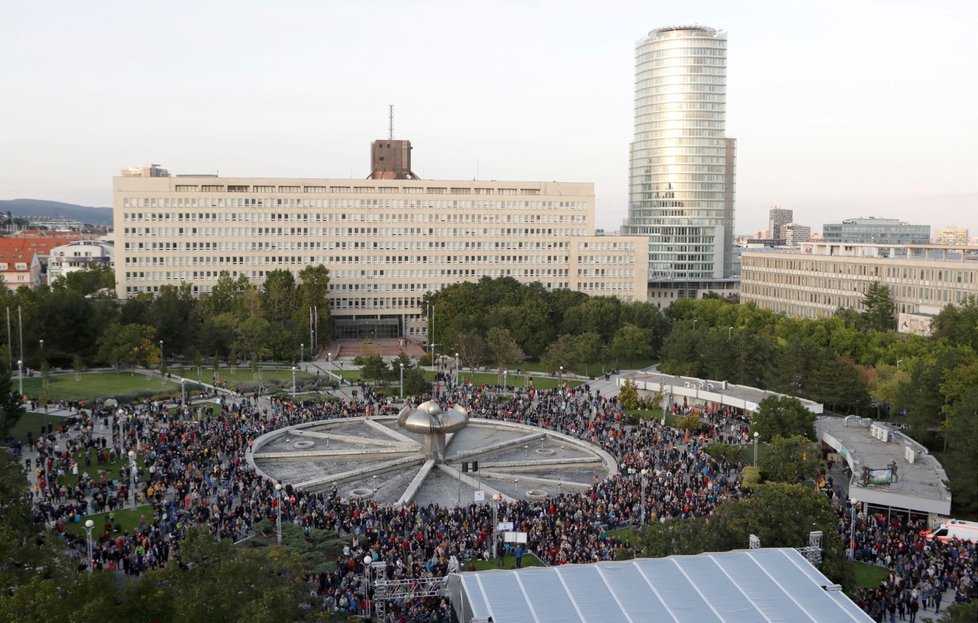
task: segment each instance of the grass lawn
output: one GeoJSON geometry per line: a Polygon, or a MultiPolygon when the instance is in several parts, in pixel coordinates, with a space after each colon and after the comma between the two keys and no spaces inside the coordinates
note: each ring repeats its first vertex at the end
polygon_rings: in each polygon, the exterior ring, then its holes
{"type": "Polygon", "coordinates": [[[36,440],[39,435],[42,425],[45,426],[50,423],[54,426],[54,430],[57,430],[57,425],[65,421],[65,418],[48,414],[28,412],[24,414],[13,428],[10,434],[17,439],[23,444],[27,444],[27,435],[28,431],[32,431],[36,440]]]}
{"type": "Polygon", "coordinates": [[[888,572],[886,568],[859,562],[852,562],[853,569],[857,586],[861,587],[872,588],[877,587],[885,579],[888,572]]]}
{"type": "Polygon", "coordinates": [[[42,379],[38,377],[24,379],[24,391],[28,396],[36,398],[46,391],[47,396],[53,400],[82,401],[105,398],[139,392],[161,392],[179,390],[179,384],[168,381],[163,381],[128,372],[94,372],[77,375],[73,373],[50,375],[47,391],[42,388],[42,379]]]}
{"type": "Polygon", "coordinates": [[[335,364],[329,370],[334,374],[343,378],[349,381],[356,382],[360,380],[361,376],[361,371],[359,368],[353,369],[338,369],[335,364]]]}
{"type": "MultiPolygon", "coordinates": [[[[474,386],[480,386],[486,384],[503,384],[503,376],[493,372],[470,372],[463,369],[460,373],[460,380],[464,382],[467,378],[474,386]]],[[[533,381],[533,386],[538,389],[551,389],[559,386],[559,379],[546,377],[530,374],[529,376],[533,381]]],[[[527,388],[526,375],[517,375],[512,373],[506,376],[506,383],[509,388],[527,388]]],[[[579,380],[564,379],[568,386],[575,387],[584,384],[579,380]]],[[[424,376],[427,381],[434,382],[435,374],[429,371],[424,371],[424,376]]]]}
{"type": "MultiPolygon", "coordinates": [[[[217,374],[219,380],[224,381],[230,384],[259,382],[258,375],[248,367],[237,367],[233,368],[221,368],[217,374]]],[[[274,380],[291,383],[292,377],[291,367],[283,367],[279,368],[262,368],[260,372],[262,381],[274,380]]],[[[214,372],[213,368],[203,369],[203,382],[212,383],[214,372]]],[[[303,371],[297,370],[295,374],[296,379],[305,379],[313,376],[303,371]]],[[[196,369],[188,369],[187,378],[196,378],[196,369]]]]}
{"type": "MultiPolygon", "coordinates": [[[[92,464],[86,468],[84,458],[84,452],[75,453],[73,457],[78,463],[78,475],[67,473],[59,479],[59,483],[70,487],[75,485],[81,478],[82,474],[86,473],[93,479],[97,481],[100,477],[100,472],[104,472],[108,479],[119,479],[119,469],[127,464],[128,458],[120,458],[110,462],[99,465],[95,459],[95,450],[91,450],[92,464]]],[[[144,467],[144,461],[141,455],[137,453],[136,458],[137,463],[140,467],[144,467]]]]}
{"type": "MultiPolygon", "coordinates": [[[[502,567],[497,567],[497,563],[495,558],[489,561],[475,560],[474,565],[476,570],[480,571],[492,569],[515,569],[515,556],[511,554],[504,556],[502,567]]],[[[545,566],[541,560],[532,553],[525,553],[522,559],[522,567],[541,567],[545,566]]],[[[468,570],[468,563],[465,563],[463,570],[468,570]]]]}
{"type": "MultiPolygon", "coordinates": [[[[152,506],[138,506],[134,509],[127,508],[113,511],[113,523],[120,526],[120,531],[126,531],[131,532],[139,526],[141,516],[145,519],[146,524],[150,524],[154,518],[154,511],[152,506]]],[[[89,519],[94,520],[93,533],[93,539],[97,538],[102,532],[109,513],[107,512],[88,516],[83,516],[79,522],[65,522],[65,530],[80,537],[85,537],[84,523],[89,519]]]]}

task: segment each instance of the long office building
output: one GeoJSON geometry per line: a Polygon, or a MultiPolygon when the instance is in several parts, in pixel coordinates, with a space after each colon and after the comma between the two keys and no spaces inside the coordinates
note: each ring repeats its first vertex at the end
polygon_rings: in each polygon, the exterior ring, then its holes
{"type": "Polygon", "coordinates": [[[735,141],[725,136],[727,41],[724,32],[701,26],[675,26],[655,29],[636,45],[634,135],[630,150],[630,185],[628,214],[621,233],[644,236],[648,242],[650,300],[657,300],[662,293],[671,298],[696,297],[708,290],[724,290],[734,287],[734,193],[735,141]]]}
{"type": "Polygon", "coordinates": [[[930,225],[915,225],[895,219],[869,217],[847,219],[839,223],[824,224],[822,240],[826,242],[843,242],[865,244],[877,244],[914,245],[930,243],[930,225]]]}
{"type": "Polygon", "coordinates": [[[863,310],[863,298],[870,285],[878,281],[888,286],[895,305],[897,331],[929,335],[931,319],[949,304],[959,305],[978,295],[978,246],[916,245],[877,245],[820,242],[803,243],[799,249],[747,249],[742,252],[741,302],[752,302],[761,307],[792,316],[811,318],[828,317],[840,309],[863,310]]]}
{"type": "Polygon", "coordinates": [[[567,288],[593,295],[608,295],[631,301],[646,299],[647,259],[643,238],[595,235],[593,183],[422,180],[408,174],[409,160],[385,171],[377,168],[368,179],[301,179],[123,175],[113,179],[117,293],[121,299],[187,281],[196,293],[209,292],[223,270],[260,284],[268,272],[283,268],[298,274],[305,266],[322,264],[330,270],[330,309],[337,321],[337,338],[367,335],[424,338],[425,326],[420,305],[424,294],[461,281],[474,281],[484,277],[511,277],[523,283],[539,282],[549,289],[567,288]],[[390,169],[404,167],[404,175],[390,169]]]}

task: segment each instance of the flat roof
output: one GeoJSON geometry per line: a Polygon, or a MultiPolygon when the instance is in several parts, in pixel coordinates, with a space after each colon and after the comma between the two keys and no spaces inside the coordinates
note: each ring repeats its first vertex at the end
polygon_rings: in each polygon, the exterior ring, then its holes
{"type": "Polygon", "coordinates": [[[449,592],[460,621],[471,623],[490,619],[495,623],[569,623],[669,621],[676,623],[750,623],[763,620],[772,623],[868,623],[872,619],[793,548],[768,548],[705,554],[507,570],[491,570],[453,574],[448,581],[449,592]]]}
{"type": "Polygon", "coordinates": [[[886,423],[874,422],[868,418],[825,416],[816,419],[816,432],[820,440],[840,453],[852,471],[849,497],[861,502],[946,516],[950,515],[951,495],[945,484],[947,477],[944,469],[939,462],[924,446],[886,423]],[[897,468],[897,479],[889,484],[862,484],[862,468],[885,469],[893,463],[897,468]],[[873,426],[886,430],[887,442],[873,435],[873,426]],[[908,461],[908,452],[912,452],[913,462],[908,461]]]}
{"type": "MultiPolygon", "coordinates": [[[[666,374],[658,372],[643,372],[627,377],[636,384],[637,388],[649,391],[661,391],[665,394],[684,396],[698,400],[704,400],[756,412],[761,401],[772,396],[783,396],[785,395],[748,386],[736,385],[728,382],[666,374]]],[[[821,414],[824,406],[813,401],[799,398],[803,406],[813,413],[821,414]]],[[[624,381],[620,379],[619,384],[624,381]]]]}

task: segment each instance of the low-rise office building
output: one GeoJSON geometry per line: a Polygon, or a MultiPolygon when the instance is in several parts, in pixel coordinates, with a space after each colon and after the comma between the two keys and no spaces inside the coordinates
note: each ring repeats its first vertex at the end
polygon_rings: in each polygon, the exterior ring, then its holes
{"type": "Polygon", "coordinates": [[[741,302],[754,302],[760,307],[798,317],[815,318],[829,316],[841,308],[862,310],[863,298],[870,285],[878,281],[888,286],[894,301],[897,331],[929,334],[930,319],[948,304],[961,304],[978,294],[978,247],[972,246],[843,244],[823,242],[803,244],[799,249],[747,249],[742,252],[741,302]]]}
{"type": "Polygon", "coordinates": [[[593,295],[610,295],[626,300],[645,300],[648,274],[647,241],[640,237],[595,235],[593,183],[421,180],[412,175],[380,171],[365,179],[301,179],[123,175],[113,179],[117,294],[122,298],[188,281],[196,293],[209,292],[223,271],[260,283],[269,271],[286,269],[298,274],[305,266],[322,264],[329,269],[331,314],[348,322],[336,323],[354,337],[368,323],[376,336],[424,337],[425,326],[420,303],[424,294],[461,281],[475,281],[483,277],[511,277],[523,283],[539,282],[549,289],[567,288],[593,295]]]}

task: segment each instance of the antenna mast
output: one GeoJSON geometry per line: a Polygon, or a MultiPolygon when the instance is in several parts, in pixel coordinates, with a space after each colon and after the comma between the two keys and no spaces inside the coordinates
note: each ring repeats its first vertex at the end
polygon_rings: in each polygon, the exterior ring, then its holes
{"type": "Polygon", "coordinates": [[[393,105],[389,105],[389,140],[393,140],[393,105]]]}

